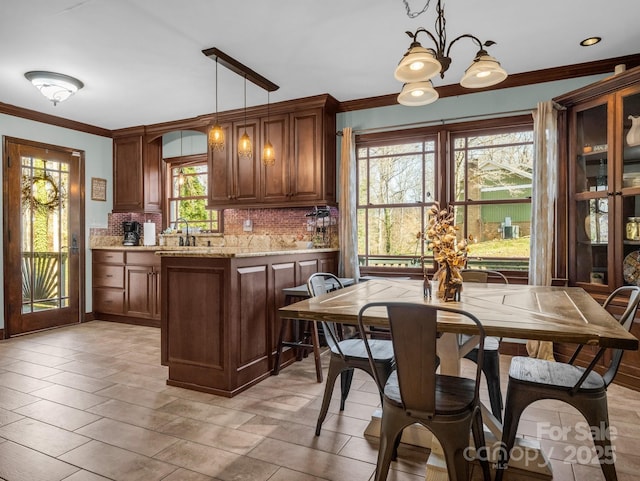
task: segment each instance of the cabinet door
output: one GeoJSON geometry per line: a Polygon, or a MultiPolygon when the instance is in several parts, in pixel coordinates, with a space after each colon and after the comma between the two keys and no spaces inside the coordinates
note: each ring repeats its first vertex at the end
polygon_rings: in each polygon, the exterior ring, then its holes
{"type": "Polygon", "coordinates": [[[290,121],[291,125],[290,160],[289,170],[291,191],[290,196],[293,201],[308,201],[319,200],[323,198],[323,155],[322,144],[323,120],[322,109],[311,109],[291,114],[290,121]]]}
{"type": "Polygon", "coordinates": [[[614,186],[615,164],[613,131],[610,121],[614,107],[611,96],[602,96],[573,109],[571,116],[571,122],[574,127],[570,153],[571,190],[574,197],[574,228],[569,231],[570,245],[574,246],[575,257],[572,268],[573,272],[572,278],[579,286],[594,288],[598,285],[615,285],[614,251],[609,247],[613,245],[615,212],[614,186]]]}
{"type": "Polygon", "coordinates": [[[114,139],[114,157],[113,168],[114,172],[113,176],[114,180],[114,195],[113,212],[119,212],[143,211],[143,166],[142,162],[143,148],[143,140],[142,135],[136,135],[114,139]]]}
{"type": "Polygon", "coordinates": [[[256,118],[246,122],[235,122],[233,125],[233,150],[232,173],[232,200],[236,203],[254,203],[259,199],[260,191],[260,163],[261,152],[257,151],[260,145],[259,132],[259,122],[256,118]],[[253,153],[251,157],[238,154],[238,143],[240,138],[246,132],[251,140],[253,148],[253,153]]]}
{"type": "Polygon", "coordinates": [[[153,271],[153,267],[149,266],[132,266],[128,265],[125,270],[126,286],[125,315],[137,317],[152,318],[155,309],[155,305],[153,297],[155,293],[153,271]]]}
{"type": "Polygon", "coordinates": [[[145,212],[161,212],[163,203],[162,174],[162,152],[161,137],[149,143],[145,142],[143,146],[143,192],[144,204],[143,208],[145,212]]]}
{"type": "MultiPolygon", "coordinates": [[[[271,116],[268,122],[266,118],[261,120],[261,135],[264,140],[262,145],[268,140],[273,145],[275,153],[275,164],[267,166],[261,165],[263,179],[262,188],[262,198],[265,203],[277,203],[286,202],[289,198],[291,194],[291,188],[289,182],[289,119],[289,114],[271,116]]],[[[259,155],[262,156],[262,146],[259,155]]]]}
{"type": "Polygon", "coordinates": [[[225,147],[221,150],[214,150],[209,147],[208,176],[208,202],[209,206],[214,207],[217,205],[229,203],[232,196],[232,161],[234,154],[232,128],[231,124],[221,124],[225,137],[225,147]]]}
{"type": "Polygon", "coordinates": [[[615,179],[614,193],[616,193],[615,199],[619,206],[619,218],[615,219],[614,229],[617,234],[616,238],[617,242],[614,247],[616,254],[614,262],[614,266],[622,266],[616,276],[617,285],[630,284],[640,284],[640,130],[640,125],[633,127],[634,123],[640,123],[640,86],[634,86],[620,91],[616,98],[616,131],[619,135],[615,154],[616,158],[621,160],[615,179]]]}

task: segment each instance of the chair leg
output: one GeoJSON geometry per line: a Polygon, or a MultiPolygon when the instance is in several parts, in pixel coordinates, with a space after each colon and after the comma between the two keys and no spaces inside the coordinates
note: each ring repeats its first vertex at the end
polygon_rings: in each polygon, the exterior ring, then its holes
{"type": "Polygon", "coordinates": [[[319,436],[321,431],[321,427],[326,417],[330,403],[336,379],[343,369],[342,362],[332,357],[329,366],[321,408],[317,422],[315,435],[319,436]]]}
{"type": "Polygon", "coordinates": [[[524,390],[512,389],[510,382],[507,392],[505,410],[505,417],[503,425],[502,440],[498,455],[498,465],[496,471],[495,481],[501,481],[505,470],[507,469],[510,452],[514,445],[519,421],[522,413],[527,406],[538,399],[530,390],[524,390]]]}
{"type": "Polygon", "coordinates": [[[341,377],[341,394],[340,407],[340,411],[344,411],[345,402],[349,392],[353,377],[354,371],[353,367],[342,371],[340,375],[341,377]]]}
{"type": "Polygon", "coordinates": [[[318,328],[316,321],[311,321],[311,342],[313,346],[314,357],[316,372],[317,382],[320,383],[323,381],[323,377],[321,361],[320,354],[320,346],[318,328]]]}
{"type": "Polygon", "coordinates": [[[399,440],[402,432],[404,428],[407,424],[404,412],[396,413],[392,410],[385,411],[383,408],[381,423],[380,442],[374,481],[386,481],[396,444],[399,440]]]}
{"type": "MultiPolygon", "coordinates": [[[[501,390],[500,375],[499,352],[496,350],[484,350],[483,365],[482,370],[486,379],[492,414],[500,421],[502,421],[502,415],[503,403],[501,390]]],[[[472,350],[464,357],[477,363],[477,357],[478,351],[477,348],[472,350]]]]}
{"type": "Polygon", "coordinates": [[[281,319],[281,324],[279,332],[277,348],[276,355],[274,361],[273,375],[278,375],[280,368],[280,363],[283,347],[284,337],[286,329],[286,325],[287,319],[281,319]]]}
{"type": "Polygon", "coordinates": [[[474,411],[472,422],[472,430],[476,454],[482,469],[484,481],[491,481],[491,475],[488,457],[488,451],[484,435],[484,430],[481,410],[479,405],[474,411]]]}
{"type": "Polygon", "coordinates": [[[592,438],[599,457],[600,465],[606,481],[617,481],[617,474],[614,463],[615,457],[611,443],[610,437],[607,401],[606,398],[606,393],[603,393],[603,397],[596,402],[582,403],[582,405],[577,406],[591,427],[592,438]]]}

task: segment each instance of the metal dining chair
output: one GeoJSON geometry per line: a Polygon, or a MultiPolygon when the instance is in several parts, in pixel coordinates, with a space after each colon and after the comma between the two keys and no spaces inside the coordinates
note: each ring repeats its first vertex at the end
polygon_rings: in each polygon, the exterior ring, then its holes
{"type": "MultiPolygon", "coordinates": [[[[394,355],[391,341],[380,339],[371,340],[370,348],[375,361],[371,365],[361,337],[343,339],[343,328],[338,322],[322,321],[321,323],[325,339],[330,351],[330,360],[321,409],[318,417],[315,435],[320,436],[322,424],[326,417],[331,400],[336,378],[341,375],[341,390],[340,411],[344,410],[345,402],[349,392],[355,368],[363,370],[373,376],[375,372],[380,378],[387,379],[394,368],[394,355]]],[[[314,297],[343,287],[339,279],[335,275],[328,273],[315,273],[310,276],[307,283],[310,296],[314,297]]]]}
{"type": "MultiPolygon", "coordinates": [[[[606,389],[614,378],[618,370],[624,350],[620,349],[611,349],[611,360],[606,370],[602,375],[594,370],[607,349],[601,348],[586,368],[573,365],[582,348],[581,344],[567,363],[527,357],[514,357],[511,362],[506,400],[505,419],[496,477],[496,481],[501,481],[514,445],[520,416],[527,406],[536,401],[544,399],[553,399],[563,401],[578,409],[592,428],[591,432],[604,476],[607,481],[616,481],[617,477],[614,461],[614,455],[609,437],[609,424],[606,389]]],[[[631,328],[640,302],[640,286],[623,286],[612,292],[603,305],[606,310],[619,297],[629,296],[625,310],[618,320],[627,331],[631,328]]]]}
{"type": "MultiPolygon", "coordinates": [[[[485,344],[483,371],[487,385],[491,409],[492,414],[500,421],[502,421],[503,400],[501,390],[500,370],[499,349],[500,339],[495,337],[487,337],[485,344]]],[[[489,278],[495,278],[500,282],[508,285],[508,279],[499,271],[475,269],[462,269],[461,274],[464,282],[488,283],[489,278]]],[[[475,362],[477,358],[477,347],[468,352],[464,357],[475,362]]],[[[461,336],[461,345],[464,341],[466,336],[461,336]]]]}
{"type": "MultiPolygon", "coordinates": [[[[485,480],[490,481],[489,465],[486,453],[479,393],[485,337],[483,326],[475,316],[462,310],[425,304],[392,302],[375,302],[364,305],[359,312],[358,323],[360,330],[364,332],[367,315],[373,316],[373,309],[386,309],[391,333],[391,339],[396,356],[396,370],[385,380],[374,371],[374,378],[383,396],[380,441],[375,477],[374,481],[386,481],[391,461],[395,459],[402,431],[411,424],[420,423],[434,434],[442,446],[447,465],[448,479],[452,481],[469,481],[471,457],[469,447],[470,434],[473,433],[476,456],[480,462],[485,480]],[[437,320],[440,313],[461,315],[475,323],[479,339],[476,375],[474,379],[437,374],[438,360],[436,354],[436,344],[438,337],[437,320]]],[[[364,338],[365,346],[372,365],[375,361],[371,340],[364,338]]]]}

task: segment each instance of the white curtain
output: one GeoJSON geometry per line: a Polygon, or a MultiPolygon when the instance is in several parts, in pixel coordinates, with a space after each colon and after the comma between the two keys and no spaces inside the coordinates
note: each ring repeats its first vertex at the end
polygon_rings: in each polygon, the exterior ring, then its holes
{"type": "MultiPolygon", "coordinates": [[[[554,249],[558,171],[557,111],[552,101],[538,103],[537,110],[533,112],[534,124],[534,161],[532,195],[532,206],[529,275],[529,284],[549,286],[552,282],[554,259],[554,249]]],[[[530,356],[540,358],[553,360],[553,347],[552,342],[528,341],[527,350],[530,356]]]]}
{"type": "Polygon", "coordinates": [[[557,111],[552,101],[538,103],[537,110],[533,112],[534,124],[534,167],[533,171],[531,235],[530,248],[529,279],[529,285],[551,285],[553,273],[555,226],[556,218],[555,214],[557,194],[558,172],[557,111]]]}
{"type": "Polygon", "coordinates": [[[340,188],[339,208],[340,214],[339,236],[340,240],[339,273],[341,277],[354,278],[357,283],[360,275],[357,248],[358,244],[357,235],[357,222],[356,199],[357,194],[356,177],[355,139],[351,127],[345,127],[343,131],[341,149],[340,188]]]}

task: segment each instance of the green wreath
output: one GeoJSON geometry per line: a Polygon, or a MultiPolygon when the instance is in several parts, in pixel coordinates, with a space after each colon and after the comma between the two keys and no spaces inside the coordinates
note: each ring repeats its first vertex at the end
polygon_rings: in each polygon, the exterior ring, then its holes
{"type": "Polygon", "coordinates": [[[29,208],[35,211],[42,211],[48,213],[54,212],[62,203],[63,192],[51,175],[47,171],[31,176],[23,175],[22,180],[22,201],[25,207],[29,208]]]}

